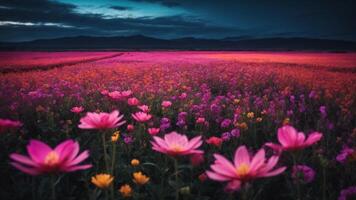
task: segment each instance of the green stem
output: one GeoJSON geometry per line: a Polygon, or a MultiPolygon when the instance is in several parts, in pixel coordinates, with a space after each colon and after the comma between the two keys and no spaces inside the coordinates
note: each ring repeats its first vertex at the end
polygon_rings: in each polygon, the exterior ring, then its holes
{"type": "MultiPolygon", "coordinates": [[[[176,158],[174,158],[174,162],[175,176],[175,181],[177,185],[178,183],[178,162],[176,158]]],[[[179,191],[177,187],[176,189],[175,196],[175,200],[179,200],[179,191]]]]}
{"type": "MultiPolygon", "coordinates": [[[[114,174],[115,170],[114,172],[116,157],[116,144],[114,141],[112,144],[113,147],[112,154],[111,172],[111,173],[114,177],[114,174]]],[[[114,185],[112,184],[110,188],[111,195],[111,199],[114,200],[114,185]]]]}
{"type": "Polygon", "coordinates": [[[32,183],[31,187],[32,191],[32,199],[36,199],[36,187],[35,186],[37,185],[34,177],[31,177],[32,183]]]}
{"type": "Polygon", "coordinates": [[[227,200],[234,200],[234,194],[232,193],[231,192],[228,196],[227,200]]]}
{"type": "Polygon", "coordinates": [[[108,200],[108,195],[109,197],[108,193],[108,190],[106,188],[104,192],[105,194],[105,199],[108,200]]]}
{"type": "Polygon", "coordinates": [[[324,166],[323,169],[323,200],[326,200],[326,170],[324,166]]]}
{"type": "Polygon", "coordinates": [[[51,198],[52,200],[56,200],[56,192],[55,188],[56,184],[56,179],[55,175],[52,175],[50,179],[51,179],[51,198]]]}
{"type": "Polygon", "coordinates": [[[104,159],[106,172],[109,172],[108,165],[108,156],[106,150],[107,146],[106,148],[106,139],[105,135],[107,134],[103,133],[102,134],[102,142],[104,154],[104,159]]]}
{"type": "Polygon", "coordinates": [[[253,198],[249,198],[249,194],[251,185],[248,184],[250,183],[246,183],[243,187],[241,193],[242,193],[241,195],[241,199],[244,200],[249,200],[253,198]]]}
{"type": "MultiPolygon", "coordinates": [[[[297,195],[297,200],[301,200],[300,195],[301,197],[300,190],[300,181],[298,180],[298,176],[296,180],[295,179],[296,183],[297,195]]],[[[296,167],[297,165],[297,156],[294,152],[292,155],[293,159],[293,167],[296,167]]]]}
{"type": "Polygon", "coordinates": [[[115,142],[111,145],[113,145],[112,153],[112,157],[111,170],[111,174],[114,175],[114,171],[116,159],[116,143],[115,142]]]}

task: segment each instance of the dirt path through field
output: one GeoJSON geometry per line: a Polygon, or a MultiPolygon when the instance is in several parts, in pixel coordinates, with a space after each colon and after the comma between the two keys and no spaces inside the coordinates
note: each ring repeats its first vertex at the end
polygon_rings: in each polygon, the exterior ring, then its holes
{"type": "Polygon", "coordinates": [[[14,67],[4,68],[0,69],[0,73],[4,73],[3,74],[7,73],[26,72],[34,71],[38,70],[45,71],[50,70],[56,68],[61,68],[66,66],[70,66],[80,64],[93,62],[107,59],[114,58],[120,56],[121,56],[125,53],[118,53],[116,54],[94,58],[78,61],[67,62],[51,64],[44,66],[35,66],[28,68],[18,68],[14,67]]]}

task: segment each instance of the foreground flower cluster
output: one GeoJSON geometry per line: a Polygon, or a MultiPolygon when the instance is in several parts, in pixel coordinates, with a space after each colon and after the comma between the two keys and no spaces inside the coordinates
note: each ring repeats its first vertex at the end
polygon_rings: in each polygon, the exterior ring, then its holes
{"type": "Polygon", "coordinates": [[[330,71],[330,66],[311,66],[330,81],[326,84],[320,80],[314,80],[314,70],[287,64],[239,62],[232,59],[233,54],[184,52],[180,53],[132,53],[119,58],[115,57],[48,71],[2,74],[0,81],[0,146],[2,166],[0,172],[2,186],[0,190],[0,199],[112,199],[196,199],[200,200],[219,199],[324,199],[355,199],[356,177],[354,173],[356,158],[355,98],[353,78],[345,73],[338,77],[330,71]]]}

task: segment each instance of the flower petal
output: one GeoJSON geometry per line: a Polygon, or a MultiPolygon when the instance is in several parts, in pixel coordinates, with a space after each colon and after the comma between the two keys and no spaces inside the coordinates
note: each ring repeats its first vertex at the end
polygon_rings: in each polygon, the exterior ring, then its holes
{"type": "Polygon", "coordinates": [[[248,165],[250,164],[250,157],[248,152],[246,146],[240,146],[235,152],[234,161],[235,167],[237,167],[244,163],[248,165]]]}

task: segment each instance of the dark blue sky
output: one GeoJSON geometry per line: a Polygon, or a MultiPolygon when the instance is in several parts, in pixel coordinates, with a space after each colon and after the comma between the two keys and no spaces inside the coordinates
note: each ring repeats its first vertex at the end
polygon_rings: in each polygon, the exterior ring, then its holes
{"type": "Polygon", "coordinates": [[[161,38],[193,37],[210,38],[238,37],[245,38],[286,37],[305,37],[350,40],[356,41],[356,3],[352,0],[283,0],[279,1],[275,0],[264,1],[252,0],[0,0],[0,41],[19,41],[43,38],[52,38],[83,35],[102,36],[134,35],[139,34],[161,38]]]}

